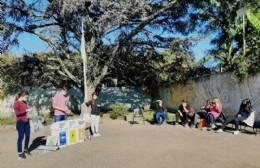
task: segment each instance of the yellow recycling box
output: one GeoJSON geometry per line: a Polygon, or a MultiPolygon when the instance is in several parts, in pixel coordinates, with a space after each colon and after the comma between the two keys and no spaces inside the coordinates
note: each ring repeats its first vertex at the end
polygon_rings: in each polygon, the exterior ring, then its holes
{"type": "Polygon", "coordinates": [[[75,133],[77,133],[76,129],[69,129],[68,131],[69,137],[68,141],[68,145],[76,144],[77,140],[77,134],[75,133]]]}

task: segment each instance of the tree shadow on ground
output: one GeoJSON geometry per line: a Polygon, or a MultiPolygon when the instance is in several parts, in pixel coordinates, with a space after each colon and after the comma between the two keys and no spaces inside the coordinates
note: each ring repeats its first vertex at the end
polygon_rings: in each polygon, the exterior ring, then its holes
{"type": "Polygon", "coordinates": [[[46,143],[46,137],[45,136],[42,136],[35,138],[32,142],[29,148],[29,151],[32,151],[36,149],[41,145],[45,145],[46,143]]]}

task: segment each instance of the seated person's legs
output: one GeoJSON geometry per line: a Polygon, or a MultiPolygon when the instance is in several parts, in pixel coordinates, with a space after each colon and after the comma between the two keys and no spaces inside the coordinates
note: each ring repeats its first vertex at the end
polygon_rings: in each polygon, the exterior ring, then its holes
{"type": "Polygon", "coordinates": [[[182,125],[184,125],[188,123],[188,114],[184,112],[183,111],[181,119],[182,123],[182,125]]]}
{"type": "Polygon", "coordinates": [[[240,122],[246,119],[245,117],[239,116],[238,118],[238,116],[234,119],[235,129],[235,130],[239,130],[239,122],[240,122]]]}
{"type": "Polygon", "coordinates": [[[222,130],[224,130],[228,124],[234,120],[236,118],[234,117],[230,117],[226,119],[221,127],[222,130]]]}
{"type": "Polygon", "coordinates": [[[156,116],[156,120],[157,124],[160,124],[160,114],[158,113],[157,112],[155,118],[156,116]]]}
{"type": "Polygon", "coordinates": [[[213,114],[208,114],[207,123],[207,125],[208,127],[212,125],[213,123],[214,125],[215,120],[213,114]]]}
{"type": "Polygon", "coordinates": [[[163,112],[161,116],[162,120],[162,123],[165,123],[167,118],[167,115],[164,113],[163,112]]]}
{"type": "Polygon", "coordinates": [[[196,112],[194,115],[194,125],[196,126],[198,122],[198,119],[204,119],[207,113],[206,111],[198,111],[200,112],[196,112]]]}
{"type": "Polygon", "coordinates": [[[156,115],[156,120],[158,125],[160,125],[164,122],[166,118],[164,113],[158,112],[156,115]],[[160,122],[160,121],[162,117],[162,122],[160,122]]]}
{"type": "Polygon", "coordinates": [[[220,133],[224,131],[226,127],[230,122],[234,121],[235,127],[235,131],[238,131],[239,129],[239,122],[240,122],[246,119],[246,118],[239,116],[234,116],[236,117],[231,117],[227,118],[220,129],[215,132],[220,133]]]}
{"type": "Polygon", "coordinates": [[[195,118],[195,114],[188,114],[188,118],[190,121],[190,125],[193,126],[195,118]]]}

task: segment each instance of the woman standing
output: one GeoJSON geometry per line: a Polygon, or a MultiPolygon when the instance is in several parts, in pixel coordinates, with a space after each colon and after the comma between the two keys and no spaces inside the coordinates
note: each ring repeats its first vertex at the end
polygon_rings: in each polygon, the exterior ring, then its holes
{"type": "Polygon", "coordinates": [[[26,91],[22,91],[18,92],[15,98],[14,106],[14,110],[17,120],[17,124],[16,126],[18,133],[17,147],[18,153],[19,158],[26,159],[26,155],[24,154],[31,155],[30,150],[29,152],[28,148],[30,137],[30,127],[29,120],[26,115],[27,113],[31,113],[32,112],[32,108],[28,108],[28,107],[26,103],[28,96],[28,92],[26,91]],[[22,152],[22,145],[24,137],[25,134],[24,152],[22,152]]]}
{"type": "Polygon", "coordinates": [[[86,102],[86,105],[89,106],[90,104],[91,108],[91,130],[93,134],[94,137],[101,136],[101,134],[99,132],[99,128],[100,112],[100,102],[99,100],[96,92],[92,93],[92,99],[90,101],[86,102]]]}

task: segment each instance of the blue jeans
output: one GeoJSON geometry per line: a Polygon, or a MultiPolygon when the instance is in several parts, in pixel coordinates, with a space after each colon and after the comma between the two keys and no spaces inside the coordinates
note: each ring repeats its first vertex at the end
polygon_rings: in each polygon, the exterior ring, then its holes
{"type": "Polygon", "coordinates": [[[65,115],[57,115],[55,116],[54,117],[54,121],[57,122],[67,120],[67,116],[65,115]]]}
{"type": "Polygon", "coordinates": [[[207,124],[208,126],[212,124],[215,124],[215,119],[213,115],[214,114],[208,114],[207,120],[207,124]]]}
{"type": "Polygon", "coordinates": [[[25,134],[25,136],[24,150],[25,150],[29,149],[28,148],[30,137],[30,126],[29,122],[27,123],[22,122],[24,121],[17,121],[16,130],[17,128],[18,134],[17,147],[18,153],[21,153],[22,151],[22,145],[24,137],[25,134]]]}
{"type": "Polygon", "coordinates": [[[163,123],[164,121],[165,123],[166,118],[166,114],[162,112],[157,112],[156,115],[156,120],[159,125],[163,123]],[[162,117],[162,122],[160,122],[160,120],[162,117]]]}

